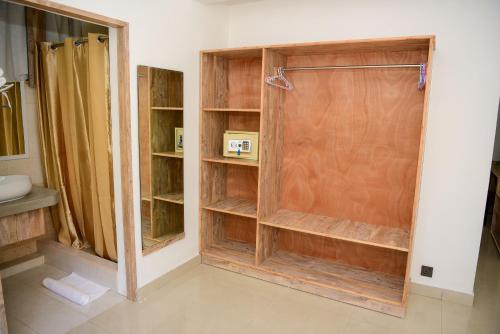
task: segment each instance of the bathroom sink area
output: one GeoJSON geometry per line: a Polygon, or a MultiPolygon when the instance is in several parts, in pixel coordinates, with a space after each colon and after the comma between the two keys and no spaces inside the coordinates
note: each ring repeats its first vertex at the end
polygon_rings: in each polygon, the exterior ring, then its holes
{"type": "Polygon", "coordinates": [[[21,175],[9,175],[7,176],[0,176],[0,203],[16,200],[22,198],[31,192],[32,186],[31,180],[29,176],[21,175]]]}

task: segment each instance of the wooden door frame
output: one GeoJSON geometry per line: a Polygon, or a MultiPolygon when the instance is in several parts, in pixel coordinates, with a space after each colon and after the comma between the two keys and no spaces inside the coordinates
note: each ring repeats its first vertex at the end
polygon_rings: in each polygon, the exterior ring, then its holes
{"type": "Polygon", "coordinates": [[[68,17],[109,27],[116,28],[117,32],[117,47],[120,56],[117,57],[118,65],[119,122],[121,168],[121,184],[123,219],[124,241],[124,248],[127,288],[127,299],[134,301],[137,299],[137,282],[135,236],[135,230],[133,206],[133,185],[131,151],[130,82],[129,45],[129,30],[128,23],[120,20],[111,18],[76,8],[44,0],[5,0],[9,2],[68,17]]]}

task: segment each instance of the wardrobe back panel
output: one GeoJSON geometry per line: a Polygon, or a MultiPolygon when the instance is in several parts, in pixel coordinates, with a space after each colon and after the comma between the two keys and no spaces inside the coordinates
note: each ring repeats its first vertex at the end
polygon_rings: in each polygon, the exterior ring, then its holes
{"type": "Polygon", "coordinates": [[[233,108],[260,108],[262,71],[262,57],[256,58],[232,59],[228,60],[228,107],[233,108]]]}
{"type": "Polygon", "coordinates": [[[150,87],[152,107],[183,107],[183,73],[178,71],[159,69],[161,68],[151,68],[151,85],[150,87]]]}
{"type": "Polygon", "coordinates": [[[404,277],[406,266],[407,253],[398,251],[365,245],[357,244],[345,241],[322,237],[284,230],[278,230],[278,249],[302,255],[310,256],[358,267],[389,274],[404,277]]]}
{"type": "Polygon", "coordinates": [[[226,214],[224,221],[223,231],[225,239],[236,241],[249,243],[255,245],[256,241],[256,223],[255,219],[248,218],[231,215],[226,214]]]}
{"type": "MultiPolygon", "coordinates": [[[[280,207],[291,210],[362,221],[369,223],[410,229],[423,113],[424,92],[417,89],[419,71],[414,68],[395,68],[391,69],[352,69],[329,71],[301,71],[287,72],[287,76],[293,83],[296,89],[286,94],[284,112],[283,166],[281,183],[282,187],[280,207]]],[[[422,63],[426,61],[427,51],[404,51],[400,52],[379,52],[345,53],[330,55],[292,56],[287,57],[287,67],[308,66],[370,64],[422,63]]]]}
{"type": "Polygon", "coordinates": [[[244,166],[236,165],[229,165],[229,163],[226,167],[226,197],[234,197],[257,201],[258,175],[258,171],[256,168],[244,166]]]}
{"type": "Polygon", "coordinates": [[[202,99],[202,106],[205,108],[260,108],[260,92],[262,77],[262,50],[258,50],[246,55],[234,58],[230,55],[204,54],[202,57],[202,64],[203,68],[202,79],[203,87],[207,88],[203,90],[202,99]],[[260,56],[255,56],[256,52],[260,56]]]}

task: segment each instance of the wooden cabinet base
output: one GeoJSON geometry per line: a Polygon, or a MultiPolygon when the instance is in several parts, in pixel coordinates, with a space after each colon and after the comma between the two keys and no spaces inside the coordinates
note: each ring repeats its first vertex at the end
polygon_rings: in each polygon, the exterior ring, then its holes
{"type": "Polygon", "coordinates": [[[384,301],[344,291],[340,289],[329,287],[320,283],[313,282],[303,277],[294,277],[271,270],[267,267],[263,266],[257,266],[246,263],[238,263],[210,254],[202,253],[202,263],[263,280],[324,297],[338,301],[380,312],[401,318],[405,316],[405,308],[403,304],[399,302],[394,302],[384,301]]]}
{"type": "Polygon", "coordinates": [[[44,214],[43,209],[38,209],[2,218],[0,218],[0,247],[10,245],[22,241],[38,237],[45,234],[44,214]]]}

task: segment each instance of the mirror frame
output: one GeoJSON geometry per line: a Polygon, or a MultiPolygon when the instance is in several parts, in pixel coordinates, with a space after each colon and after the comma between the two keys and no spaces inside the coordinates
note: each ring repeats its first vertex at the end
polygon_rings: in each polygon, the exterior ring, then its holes
{"type": "Polygon", "coordinates": [[[23,134],[24,141],[25,145],[25,151],[23,154],[15,155],[0,156],[0,161],[5,161],[25,159],[29,159],[29,144],[27,130],[27,119],[26,115],[27,111],[26,106],[27,106],[26,99],[26,89],[25,87],[26,83],[24,79],[20,81],[16,81],[20,83],[21,103],[22,112],[23,134]]]}

